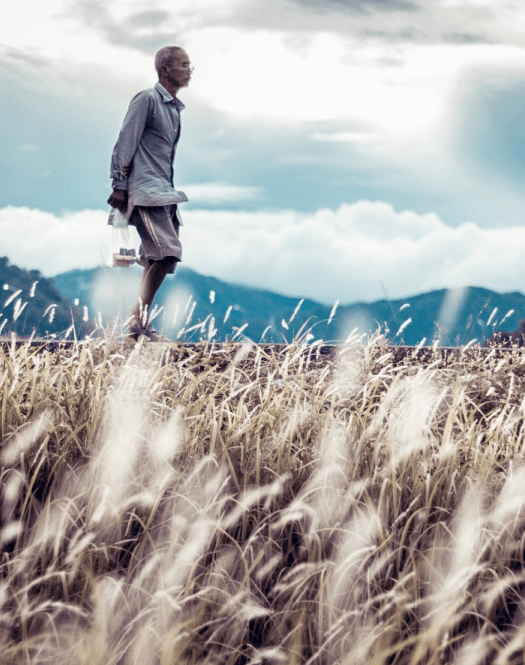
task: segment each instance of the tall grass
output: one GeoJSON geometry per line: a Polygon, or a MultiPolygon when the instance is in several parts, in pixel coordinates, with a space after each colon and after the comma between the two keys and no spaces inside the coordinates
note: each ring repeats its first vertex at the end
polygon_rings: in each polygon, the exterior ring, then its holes
{"type": "Polygon", "coordinates": [[[1,496],[0,663],[128,664],[259,663],[365,664],[522,663],[525,657],[525,481],[523,420],[525,357],[518,348],[500,357],[495,349],[488,357],[475,350],[445,358],[432,352],[425,361],[409,356],[398,362],[380,338],[367,345],[342,347],[335,358],[324,358],[299,341],[281,349],[244,344],[148,345],[127,349],[108,340],[93,340],[51,353],[25,346],[0,351],[1,496]]]}

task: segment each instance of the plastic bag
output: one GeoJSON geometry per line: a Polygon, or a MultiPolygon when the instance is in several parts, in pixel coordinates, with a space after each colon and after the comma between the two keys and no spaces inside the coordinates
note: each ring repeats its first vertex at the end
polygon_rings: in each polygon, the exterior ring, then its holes
{"type": "Polygon", "coordinates": [[[110,249],[107,264],[112,267],[128,267],[137,261],[137,254],[135,246],[130,234],[127,221],[122,213],[118,209],[114,208],[110,211],[109,222],[112,226],[112,231],[110,245],[110,249]]]}

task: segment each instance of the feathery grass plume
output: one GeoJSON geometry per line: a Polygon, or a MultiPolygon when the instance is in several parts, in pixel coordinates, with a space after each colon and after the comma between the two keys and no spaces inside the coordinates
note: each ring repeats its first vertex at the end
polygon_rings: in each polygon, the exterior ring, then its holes
{"type": "Polygon", "coordinates": [[[232,311],[233,307],[233,306],[230,305],[227,309],[223,320],[223,325],[227,321],[232,311]]]}
{"type": "Polygon", "coordinates": [[[289,325],[292,322],[299,311],[301,307],[304,302],[304,299],[301,299],[296,306],[288,322],[289,325]]]}
{"type": "Polygon", "coordinates": [[[328,321],[327,323],[330,324],[337,310],[339,304],[339,300],[336,300],[331,310],[328,321]]]}
{"type": "Polygon", "coordinates": [[[412,322],[412,318],[410,317],[404,321],[399,328],[396,334],[396,337],[400,335],[407,326],[412,322]]]}
{"type": "MultiPolygon", "coordinates": [[[[7,307],[18,296],[22,293],[22,289],[18,289],[7,299],[2,307],[3,308],[7,307]]],[[[5,284],[4,287],[5,289],[5,284]]],[[[44,315],[45,317],[45,312],[44,315]]]]}
{"type": "Polygon", "coordinates": [[[486,323],[487,328],[488,327],[498,311],[498,307],[495,307],[491,313],[486,323]]]}
{"type": "Polygon", "coordinates": [[[499,323],[500,327],[506,319],[514,314],[515,309],[510,309],[501,320],[499,323]]]}
{"type": "Polygon", "coordinates": [[[27,454],[31,447],[37,444],[39,440],[49,429],[53,423],[53,417],[51,409],[43,411],[40,416],[31,422],[24,423],[22,427],[14,434],[6,434],[2,441],[1,460],[3,468],[10,468],[14,466],[16,462],[20,460],[23,455],[27,454]]]}

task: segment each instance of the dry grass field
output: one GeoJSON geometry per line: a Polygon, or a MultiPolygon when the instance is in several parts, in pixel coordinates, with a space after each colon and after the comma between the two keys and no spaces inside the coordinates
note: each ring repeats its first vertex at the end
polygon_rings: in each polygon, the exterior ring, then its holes
{"type": "Polygon", "coordinates": [[[521,350],[458,353],[444,360],[438,353],[396,360],[380,337],[363,346],[346,345],[332,358],[320,358],[300,340],[280,350],[243,344],[141,345],[131,349],[101,338],[51,352],[26,346],[0,349],[1,498],[0,663],[69,665],[312,664],[326,665],[521,664],[525,659],[525,389],[525,356],[521,350]]]}

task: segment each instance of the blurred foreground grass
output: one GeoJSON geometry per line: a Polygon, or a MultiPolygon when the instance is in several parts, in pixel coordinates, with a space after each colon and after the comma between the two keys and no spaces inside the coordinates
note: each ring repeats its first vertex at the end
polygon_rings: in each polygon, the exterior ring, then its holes
{"type": "Polygon", "coordinates": [[[444,360],[437,353],[423,361],[407,356],[399,363],[380,339],[366,346],[341,348],[336,358],[320,358],[299,343],[277,350],[240,344],[148,345],[129,349],[100,339],[50,353],[25,346],[0,350],[1,486],[0,663],[118,664],[263,663],[370,664],[523,663],[525,659],[525,515],[524,414],[525,356],[518,348],[503,355],[473,351],[444,360]]]}

